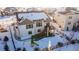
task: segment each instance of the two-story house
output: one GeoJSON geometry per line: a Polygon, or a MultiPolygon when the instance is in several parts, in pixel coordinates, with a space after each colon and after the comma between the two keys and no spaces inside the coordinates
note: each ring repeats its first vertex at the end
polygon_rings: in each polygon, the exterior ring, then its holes
{"type": "Polygon", "coordinates": [[[46,13],[42,11],[31,11],[29,12],[17,12],[16,15],[18,22],[18,28],[20,33],[20,37],[24,39],[25,38],[29,38],[33,35],[39,33],[43,31],[46,25],[46,24],[50,22],[50,19],[46,13]]]}
{"type": "Polygon", "coordinates": [[[56,11],[54,17],[54,18],[60,26],[61,26],[62,30],[72,30],[74,23],[77,23],[79,20],[79,11],[71,9],[69,9],[67,8],[66,10],[62,11],[56,11]]]}

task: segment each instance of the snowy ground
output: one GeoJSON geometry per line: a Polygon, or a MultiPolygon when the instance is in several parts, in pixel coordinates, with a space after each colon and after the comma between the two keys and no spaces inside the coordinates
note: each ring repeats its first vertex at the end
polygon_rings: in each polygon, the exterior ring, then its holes
{"type": "MultiPolygon", "coordinates": [[[[67,43],[68,42],[65,37],[65,36],[60,35],[62,34],[57,35],[57,33],[55,36],[44,38],[38,41],[35,41],[40,45],[38,46],[40,49],[47,48],[48,47],[49,41],[50,40],[51,41],[51,45],[52,47],[56,46],[58,42],[67,43]]],[[[16,48],[21,48],[25,47],[26,49],[26,50],[31,51],[35,48],[31,47],[31,45],[30,41],[31,39],[25,41],[19,41],[14,39],[14,41],[16,48]]],[[[75,44],[73,45],[72,44],[59,48],[53,50],[55,51],[75,51],[79,50],[79,44],[75,44]]],[[[78,39],[79,41],[79,32],[65,31],[65,33],[64,31],[65,35],[69,36],[71,38],[73,35],[73,40],[78,39]]],[[[10,50],[13,51],[14,49],[12,41],[10,36],[8,36],[9,38],[8,45],[10,50]]],[[[4,44],[3,40],[0,40],[0,50],[3,51],[4,50],[3,47],[4,49],[4,44]]],[[[7,33],[6,33],[7,35],[9,34],[7,33]]],[[[6,35],[2,35],[4,36],[6,35]]],[[[2,36],[0,36],[1,38],[2,36]]],[[[1,35],[1,32],[0,34],[1,35]]]]}
{"type": "Polygon", "coordinates": [[[52,50],[54,51],[79,51],[79,44],[75,44],[73,45],[72,44],[59,48],[52,50]]]}
{"type": "Polygon", "coordinates": [[[40,40],[41,41],[36,42],[38,43],[40,48],[47,48],[49,43],[49,39],[51,42],[52,47],[56,46],[58,42],[66,43],[67,41],[66,42],[65,38],[62,38],[58,35],[59,36],[45,38],[40,40]]]}

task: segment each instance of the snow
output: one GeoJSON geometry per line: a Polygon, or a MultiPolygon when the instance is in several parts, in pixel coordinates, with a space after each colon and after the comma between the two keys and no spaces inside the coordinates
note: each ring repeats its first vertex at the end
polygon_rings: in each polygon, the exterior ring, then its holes
{"type": "MultiPolygon", "coordinates": [[[[38,42],[40,48],[44,48],[48,47],[49,39],[51,42],[51,46],[54,47],[56,46],[58,42],[67,43],[68,42],[65,38],[65,36],[60,37],[62,36],[61,35],[57,35],[53,37],[50,37],[44,38],[39,41],[38,42]]],[[[57,48],[56,51],[74,51],[72,50],[76,51],[79,50],[79,44],[74,44],[76,45],[71,45],[65,46],[61,48],[57,48]]],[[[71,38],[72,37],[71,41],[72,40],[74,39],[75,41],[75,39],[79,40],[79,32],[67,31],[65,31],[64,34],[68,36],[67,37],[71,38]]]]}
{"type": "MultiPolygon", "coordinates": [[[[14,43],[16,47],[17,48],[21,48],[25,47],[28,51],[32,51],[33,49],[31,46],[30,40],[32,39],[28,39],[27,41],[28,36],[27,38],[25,37],[20,38],[22,39],[22,41],[18,40],[16,40],[14,36],[13,37],[14,43]],[[25,38],[26,38],[26,39],[25,40],[25,38]]],[[[9,47],[10,50],[13,51],[14,51],[14,47],[13,44],[10,33],[9,29],[8,27],[8,32],[0,33],[0,37],[2,40],[0,42],[0,50],[3,51],[4,44],[3,40],[6,35],[9,39],[9,41],[7,43],[9,47]]],[[[13,31],[12,29],[10,30],[13,31]]],[[[13,32],[12,33],[13,36],[13,32]]],[[[11,28],[11,27],[10,26],[10,28],[11,28]]]]}
{"type": "MultiPolygon", "coordinates": [[[[56,46],[58,42],[67,43],[68,42],[65,37],[66,36],[62,36],[64,35],[57,33],[59,34],[55,34],[55,36],[49,37],[44,38],[38,41],[35,42],[40,45],[38,46],[40,49],[47,48],[49,44],[49,39],[51,43],[52,48],[53,47],[55,47],[56,46]]],[[[21,48],[21,50],[24,46],[26,49],[26,50],[31,51],[33,51],[34,47],[38,47],[37,46],[31,47],[31,39],[20,41],[21,40],[16,40],[13,35],[13,38],[16,48],[21,48]]],[[[9,32],[0,33],[0,38],[3,40],[0,40],[0,50],[3,51],[4,49],[3,50],[4,46],[4,41],[3,43],[4,36],[8,36],[9,37],[9,41],[7,43],[9,47],[10,50],[13,51],[14,51],[14,49],[11,37],[10,32],[8,31],[9,32]]],[[[79,44],[73,44],[75,45],[69,44],[71,45],[63,46],[64,47],[54,49],[54,51],[75,51],[79,50],[79,44]]],[[[79,32],[67,31],[62,32],[67,36],[71,38],[72,36],[73,38],[74,39],[78,39],[79,41],[79,32]]],[[[22,39],[25,39],[27,37],[22,37],[22,39]]],[[[10,29],[6,29],[8,30],[10,29]]],[[[12,31],[13,31],[13,30],[12,29],[12,31]]]]}
{"type": "MultiPolygon", "coordinates": [[[[33,49],[31,46],[30,42],[30,38],[29,40],[23,40],[25,41],[16,40],[13,36],[13,38],[16,48],[21,48],[25,47],[28,51],[32,51],[33,49]]],[[[0,37],[2,40],[0,42],[0,50],[3,51],[4,44],[3,40],[5,35],[6,36],[8,33],[9,41],[7,43],[9,47],[10,50],[13,51],[14,51],[14,49],[11,37],[9,33],[10,32],[6,32],[6,34],[4,33],[0,33],[1,34],[3,34],[3,36],[0,36],[0,37]]]]}
{"type": "MultiPolygon", "coordinates": [[[[51,25],[55,27],[55,36],[49,37],[44,38],[38,41],[35,42],[39,45],[38,47],[41,49],[46,48],[47,48],[49,44],[49,40],[50,42],[52,47],[56,47],[57,43],[60,42],[64,44],[64,43],[68,43],[67,38],[66,40],[66,36],[73,39],[70,40],[77,40],[75,39],[79,40],[79,31],[75,32],[71,31],[61,31],[61,28],[59,28],[59,25],[55,23],[51,23],[51,25]]],[[[32,51],[33,51],[34,48],[38,46],[30,47],[32,46],[31,45],[31,38],[30,40],[29,36],[26,36],[28,35],[24,32],[26,31],[20,31],[22,32],[22,36],[21,34],[22,38],[21,36],[22,41],[18,40],[16,40],[13,33],[15,32],[12,32],[13,39],[15,44],[16,48],[21,48],[21,49],[25,47],[27,49],[25,50],[32,51]],[[29,40],[26,40],[27,39],[29,40]]],[[[43,12],[37,13],[39,12],[31,12],[29,13],[19,13],[18,16],[19,18],[23,17],[25,19],[29,19],[33,21],[33,20],[46,19],[49,17],[43,12]]],[[[7,28],[8,32],[0,33],[0,39],[1,37],[0,44],[0,50],[3,51],[4,51],[4,45],[5,43],[3,41],[4,37],[7,36],[8,36],[9,40],[7,43],[9,47],[10,50],[13,51],[14,51],[13,43],[11,37],[10,33],[9,28],[7,28]]],[[[71,45],[73,44],[71,44],[64,46],[63,47],[54,49],[54,51],[78,51],[79,49],[79,44],[77,43],[75,44],[71,45]]],[[[5,20],[6,18],[6,21],[9,17],[6,16],[2,17],[0,15],[0,20],[4,19],[5,20]]],[[[20,30],[23,30],[24,29],[23,25],[21,28],[20,26],[20,30]]],[[[14,31],[12,28],[11,31],[14,31]]]]}
{"type": "MultiPolygon", "coordinates": [[[[57,36],[44,38],[38,41],[36,41],[39,45],[39,47],[40,49],[48,47],[49,39],[51,41],[51,45],[54,46],[56,46],[57,43],[60,42],[64,43],[68,41],[65,40],[65,38],[61,38],[58,34],[57,36]]],[[[33,49],[33,47],[31,47],[31,43],[30,40],[32,39],[21,41],[17,40],[13,37],[15,45],[17,48],[21,48],[25,47],[28,51],[32,51],[33,49]]],[[[4,36],[8,35],[9,38],[8,45],[10,49],[10,50],[14,50],[14,49],[11,37],[9,32],[7,33],[6,31],[6,35],[4,32],[3,35],[1,32],[0,35],[2,34],[3,36],[0,36],[3,40],[3,38],[4,36]]],[[[2,49],[3,45],[0,44],[1,48],[0,51],[2,49]]],[[[3,43],[1,40],[0,42],[3,43]]]]}
{"type": "Polygon", "coordinates": [[[0,21],[1,19],[10,18],[9,16],[2,16],[4,17],[0,16],[0,21]]]}
{"type": "Polygon", "coordinates": [[[64,34],[68,37],[73,39],[71,40],[75,40],[75,39],[79,40],[79,31],[75,32],[71,31],[65,31],[64,34]]]}
{"type": "Polygon", "coordinates": [[[20,13],[18,14],[18,18],[24,17],[22,18],[27,19],[28,19],[32,21],[34,20],[45,19],[45,20],[49,17],[43,12],[32,12],[28,13],[20,13]]]}
{"type": "Polygon", "coordinates": [[[73,38],[74,39],[75,39],[79,40],[79,32],[75,32],[73,38]]]}
{"type": "Polygon", "coordinates": [[[1,40],[0,43],[0,51],[3,51],[3,44],[1,40]]]}
{"type": "Polygon", "coordinates": [[[0,20],[4,20],[9,19],[9,20],[16,17],[15,15],[11,16],[2,16],[4,17],[0,16],[0,20]]]}
{"type": "Polygon", "coordinates": [[[70,44],[72,45],[68,45],[60,48],[54,49],[54,51],[79,51],[79,44],[73,44],[75,45],[70,44]]]}
{"type": "Polygon", "coordinates": [[[26,50],[30,51],[34,50],[33,49],[31,46],[30,40],[22,41],[14,40],[15,44],[15,45],[17,48],[21,48],[25,47],[26,49],[26,50]]]}
{"type": "Polygon", "coordinates": [[[31,37],[32,36],[27,36],[25,37],[25,36],[20,38],[23,40],[30,39],[31,37]]]}
{"type": "Polygon", "coordinates": [[[51,41],[51,45],[55,47],[56,46],[58,42],[66,43],[67,41],[66,42],[65,38],[61,38],[59,35],[54,37],[50,37],[44,38],[42,39],[37,42],[39,44],[39,48],[44,48],[48,47],[49,39],[51,41]]]}
{"type": "Polygon", "coordinates": [[[74,36],[74,32],[72,31],[64,31],[64,33],[67,37],[72,38],[74,36]]]}

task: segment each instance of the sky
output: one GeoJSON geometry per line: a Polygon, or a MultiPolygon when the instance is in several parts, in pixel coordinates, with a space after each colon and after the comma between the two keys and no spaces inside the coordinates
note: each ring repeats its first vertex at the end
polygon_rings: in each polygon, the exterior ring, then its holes
{"type": "Polygon", "coordinates": [[[79,7],[79,0],[0,0],[0,6],[9,6],[12,7],[10,6],[18,7],[16,6],[25,7],[69,7],[67,6],[79,7]]]}

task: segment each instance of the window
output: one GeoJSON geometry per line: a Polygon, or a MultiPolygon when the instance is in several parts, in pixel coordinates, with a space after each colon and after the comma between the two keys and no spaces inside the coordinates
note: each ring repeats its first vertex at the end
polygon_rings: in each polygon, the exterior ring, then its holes
{"type": "Polygon", "coordinates": [[[37,21],[36,26],[37,27],[43,26],[42,25],[42,23],[40,22],[38,23],[37,21]]]}
{"type": "Polygon", "coordinates": [[[41,29],[38,29],[38,32],[41,32],[41,29]]]}
{"type": "Polygon", "coordinates": [[[32,35],[32,31],[28,31],[29,36],[31,33],[32,35]]]}
{"type": "Polygon", "coordinates": [[[26,25],[26,29],[33,28],[33,24],[29,25],[26,25]]]}
{"type": "Polygon", "coordinates": [[[69,16],[69,19],[72,19],[72,16],[69,16]]]}

